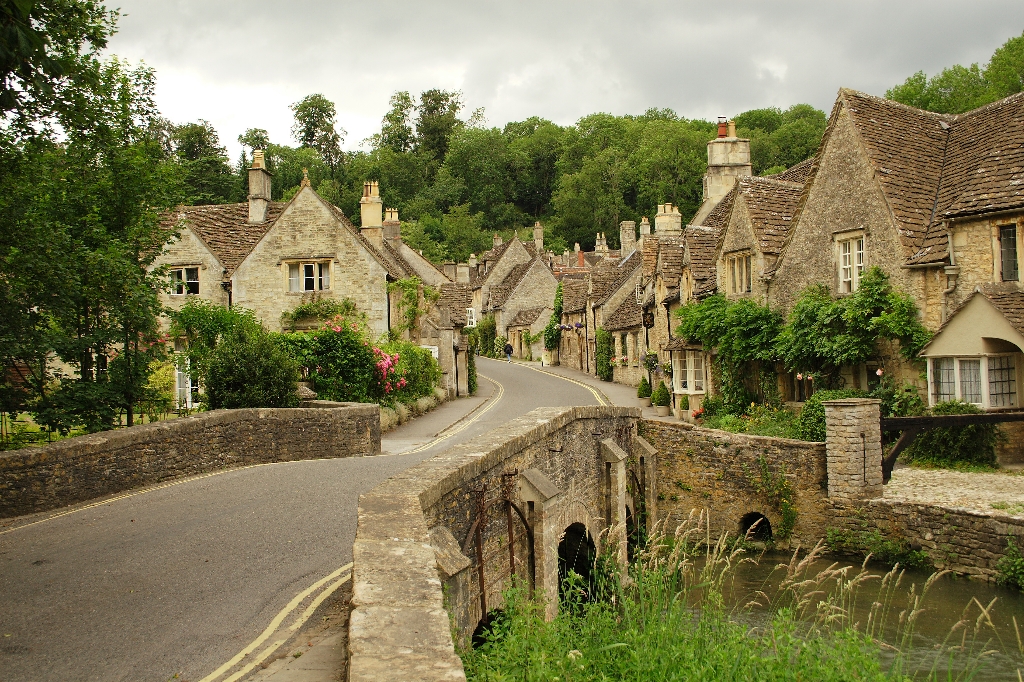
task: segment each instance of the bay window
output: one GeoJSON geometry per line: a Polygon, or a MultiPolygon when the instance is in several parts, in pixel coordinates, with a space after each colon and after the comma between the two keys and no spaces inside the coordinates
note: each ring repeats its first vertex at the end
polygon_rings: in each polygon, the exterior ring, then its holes
{"type": "Polygon", "coordinates": [[[1015,407],[1018,403],[1015,355],[1008,354],[978,357],[948,357],[930,358],[928,367],[930,404],[959,399],[985,408],[1015,407]]]}
{"type": "Polygon", "coordinates": [[[703,351],[673,351],[673,389],[675,393],[684,393],[689,394],[704,393],[706,380],[703,351]]]}

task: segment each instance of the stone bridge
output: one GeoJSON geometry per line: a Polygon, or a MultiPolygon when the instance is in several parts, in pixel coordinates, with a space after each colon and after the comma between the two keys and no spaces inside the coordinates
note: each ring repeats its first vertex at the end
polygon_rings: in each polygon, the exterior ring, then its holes
{"type": "Polygon", "coordinates": [[[697,510],[709,537],[750,535],[779,545],[811,547],[830,530],[877,532],[926,550],[937,566],[990,578],[1008,535],[1024,536],[1024,520],[965,514],[962,510],[904,504],[883,498],[879,400],[851,399],[826,402],[826,444],[726,433],[668,421],[642,420],[637,408],[609,407],[542,408],[398,474],[360,498],[358,528],[353,553],[353,591],[349,638],[349,679],[353,682],[383,679],[424,680],[465,679],[455,645],[465,646],[493,612],[503,606],[503,591],[514,577],[545,601],[549,619],[557,614],[560,581],[571,568],[586,576],[596,553],[607,553],[625,564],[636,530],[661,522],[670,531],[697,510]]]}

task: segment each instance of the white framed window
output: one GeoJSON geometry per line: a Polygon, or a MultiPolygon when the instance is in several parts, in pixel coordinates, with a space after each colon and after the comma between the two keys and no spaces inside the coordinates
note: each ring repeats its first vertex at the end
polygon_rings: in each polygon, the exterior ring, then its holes
{"type": "Polygon", "coordinates": [[[853,293],[859,286],[859,282],[864,270],[865,260],[865,240],[863,236],[852,238],[838,242],[839,256],[839,289],[841,293],[853,293]]]}
{"type": "Polygon", "coordinates": [[[476,327],[477,323],[475,315],[475,308],[465,308],[466,316],[466,327],[476,327]]]}
{"type": "Polygon", "coordinates": [[[752,257],[748,255],[739,254],[741,255],[729,256],[727,259],[727,266],[729,282],[729,292],[735,294],[750,293],[752,290],[752,257]]]}
{"type": "Polygon", "coordinates": [[[704,359],[702,351],[674,351],[673,356],[673,388],[675,393],[682,393],[691,394],[704,393],[706,380],[704,359]]]}
{"type": "Polygon", "coordinates": [[[288,292],[304,292],[330,289],[330,262],[297,262],[288,264],[288,292]]]}
{"type": "Polygon", "coordinates": [[[929,363],[930,404],[958,399],[986,408],[1016,407],[1018,403],[1015,356],[1010,354],[980,357],[952,357],[932,358],[929,363]]]}
{"type": "Polygon", "coordinates": [[[174,268],[170,272],[172,286],[171,295],[199,295],[199,267],[174,268]]]}

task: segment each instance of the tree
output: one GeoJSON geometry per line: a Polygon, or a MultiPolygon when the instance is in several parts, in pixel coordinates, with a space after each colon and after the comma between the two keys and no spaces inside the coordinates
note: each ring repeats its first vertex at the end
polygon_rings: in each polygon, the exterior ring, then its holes
{"type": "Polygon", "coordinates": [[[986,79],[990,84],[996,97],[1000,98],[1008,96],[1024,90],[1024,34],[1009,40],[994,52],[984,74],[986,79]]]}
{"type": "Polygon", "coordinates": [[[92,0],[6,0],[0,8],[0,114],[14,113],[13,124],[23,132],[31,132],[32,126],[42,124],[46,118],[56,115],[67,117],[76,110],[76,100],[83,85],[96,84],[99,73],[98,55],[114,30],[117,13],[92,0]]]}
{"type": "Polygon", "coordinates": [[[302,147],[314,149],[319,153],[325,165],[334,173],[340,165],[342,158],[341,143],[346,132],[336,125],[336,109],[334,104],[321,94],[312,94],[291,105],[295,120],[292,129],[292,134],[302,147]]]}
{"type": "Polygon", "coordinates": [[[226,150],[220,143],[217,132],[208,121],[200,120],[195,123],[187,123],[174,128],[172,138],[177,158],[184,171],[184,180],[189,203],[196,205],[225,203],[231,201],[238,192],[238,178],[233,173],[229,164],[226,150]]]}
{"type": "Polygon", "coordinates": [[[463,107],[461,92],[453,92],[436,89],[431,89],[421,93],[415,122],[416,134],[415,148],[433,162],[435,170],[442,163],[448,153],[449,139],[452,134],[460,125],[458,114],[463,107]]]}
{"type": "Polygon", "coordinates": [[[373,144],[374,148],[386,147],[398,153],[404,153],[413,150],[414,139],[412,115],[416,105],[408,91],[399,91],[392,95],[390,102],[391,110],[383,117],[380,134],[373,138],[373,144]]]}

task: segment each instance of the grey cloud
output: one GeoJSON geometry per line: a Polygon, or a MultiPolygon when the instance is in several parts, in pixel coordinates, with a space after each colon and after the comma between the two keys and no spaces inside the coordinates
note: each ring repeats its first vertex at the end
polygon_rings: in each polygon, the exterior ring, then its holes
{"type": "MultiPolygon", "coordinates": [[[[391,93],[399,89],[417,92],[431,87],[460,88],[470,109],[483,105],[493,126],[535,114],[566,124],[590,112],[639,113],[651,107],[671,107],[684,116],[705,118],[763,106],[808,102],[828,111],[840,86],[879,94],[921,68],[930,74],[952,63],[984,62],[996,46],[1024,30],[1024,4],[1018,0],[903,2],[766,2],[552,2],[301,2],[284,4],[267,0],[153,2],[149,0],[124,0],[120,33],[112,41],[112,51],[145,60],[157,69],[190,72],[207,81],[237,87],[269,86],[281,90],[281,102],[238,102],[234,106],[288,106],[290,93],[322,92],[338,103],[340,123],[350,130],[349,147],[370,133],[368,121],[380,121],[391,93]]],[[[196,101],[185,107],[193,118],[218,118],[205,110],[233,106],[230,102],[196,101]]],[[[223,139],[232,141],[239,130],[221,130],[223,139]]]]}

